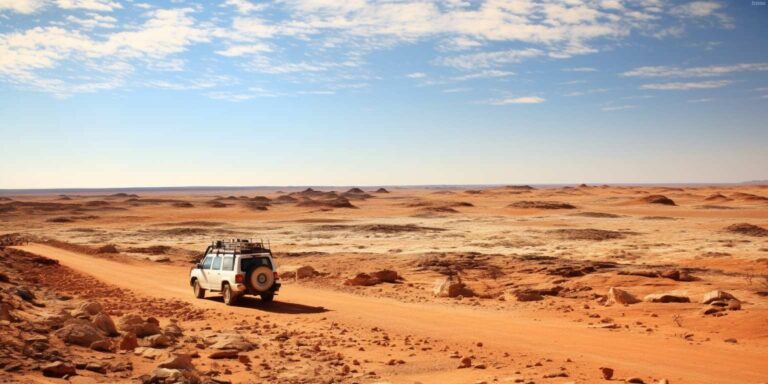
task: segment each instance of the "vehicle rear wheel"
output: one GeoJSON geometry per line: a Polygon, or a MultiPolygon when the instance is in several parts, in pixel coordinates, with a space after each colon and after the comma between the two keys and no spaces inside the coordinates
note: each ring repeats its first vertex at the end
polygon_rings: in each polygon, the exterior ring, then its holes
{"type": "Polygon", "coordinates": [[[234,294],[229,284],[224,284],[222,292],[223,298],[224,303],[229,306],[234,305],[237,300],[238,297],[234,294]]]}
{"type": "Polygon", "coordinates": [[[260,294],[261,300],[266,303],[272,302],[274,299],[274,293],[270,292],[266,293],[264,293],[260,294]]]}
{"type": "Polygon", "coordinates": [[[196,298],[201,299],[205,297],[205,289],[202,288],[198,280],[195,280],[193,284],[193,291],[196,298]]]}

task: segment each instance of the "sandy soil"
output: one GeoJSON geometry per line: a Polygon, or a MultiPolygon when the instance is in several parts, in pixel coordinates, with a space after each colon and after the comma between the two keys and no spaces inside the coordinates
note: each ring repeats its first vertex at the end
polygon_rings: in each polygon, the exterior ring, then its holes
{"type": "MultiPolygon", "coordinates": [[[[78,367],[70,382],[161,382],[156,368],[168,357],[191,356],[191,365],[179,370],[187,382],[217,382],[570,383],[604,382],[602,368],[612,368],[614,382],[635,379],[648,383],[768,383],[768,201],[767,186],[725,186],[676,188],[587,186],[539,189],[516,186],[476,190],[426,189],[392,189],[385,193],[370,191],[222,191],[199,193],[48,195],[4,196],[0,202],[0,233],[19,233],[3,237],[7,282],[0,281],[0,299],[8,303],[13,319],[0,323],[18,347],[0,348],[0,382],[64,381],[43,376],[44,366],[54,360],[74,364],[97,360],[108,365],[101,373],[78,367]],[[188,284],[188,269],[212,239],[234,237],[264,239],[270,242],[283,277],[283,289],[272,305],[247,297],[234,307],[225,306],[214,293],[202,300],[195,299],[188,284]],[[78,310],[82,302],[99,302],[116,323],[130,313],[156,318],[162,328],[175,321],[184,331],[162,347],[101,352],[63,340],[49,316],[78,310]],[[223,359],[215,358],[218,344],[206,342],[233,334],[246,338],[256,348],[242,348],[223,359]],[[28,276],[15,260],[35,259],[34,254],[59,261],[28,276]],[[393,284],[369,278],[380,270],[395,270],[399,278],[393,284]],[[434,289],[447,279],[461,282],[448,298],[434,289]],[[28,353],[35,333],[45,335],[48,348],[28,353]],[[705,294],[717,289],[728,293],[714,304],[702,303],[705,294]],[[13,292],[21,287],[37,294],[35,301],[20,300],[13,292]],[[312,266],[317,273],[297,279],[292,273],[300,266],[312,266]],[[609,289],[626,291],[636,299],[623,303],[609,289]],[[667,294],[678,302],[650,302],[653,294],[667,294]],[[132,369],[115,369],[121,361],[132,369]]],[[[125,335],[124,331],[108,340],[117,346],[125,335]]]]}

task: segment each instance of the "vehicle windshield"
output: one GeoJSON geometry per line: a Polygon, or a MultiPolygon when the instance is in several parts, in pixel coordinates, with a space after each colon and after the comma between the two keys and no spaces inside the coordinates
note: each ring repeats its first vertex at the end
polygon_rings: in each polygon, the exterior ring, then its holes
{"type": "Polygon", "coordinates": [[[268,257],[249,257],[247,258],[243,257],[240,263],[241,271],[246,272],[252,268],[262,266],[266,266],[272,269],[272,265],[268,257]]]}

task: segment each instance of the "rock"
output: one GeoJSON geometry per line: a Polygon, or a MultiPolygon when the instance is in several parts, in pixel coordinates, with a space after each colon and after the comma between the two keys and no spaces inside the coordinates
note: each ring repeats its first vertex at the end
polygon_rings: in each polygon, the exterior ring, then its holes
{"type": "Polygon", "coordinates": [[[61,378],[67,376],[71,376],[76,375],[75,367],[68,363],[59,361],[47,364],[41,367],[43,375],[47,377],[52,377],[61,378]]]}
{"type": "Polygon", "coordinates": [[[234,349],[227,349],[225,350],[221,350],[211,353],[208,357],[212,359],[235,359],[238,357],[239,351],[234,349]]]}
{"type": "Polygon", "coordinates": [[[458,368],[468,368],[472,366],[472,361],[470,357],[463,357],[460,361],[460,366],[459,364],[458,368]]]}
{"type": "Polygon", "coordinates": [[[644,297],[644,302],[669,303],[687,303],[691,300],[686,296],[679,295],[667,293],[663,293],[659,294],[650,294],[644,297]]]}
{"type": "Polygon", "coordinates": [[[380,283],[380,280],[372,276],[365,273],[359,273],[352,278],[346,280],[344,284],[350,286],[371,286],[380,283]]]}
{"type": "Polygon", "coordinates": [[[156,368],[151,374],[149,381],[151,383],[157,383],[172,382],[174,383],[183,376],[180,370],[175,369],[161,368],[156,368]]]}
{"type": "Polygon", "coordinates": [[[158,334],[156,335],[152,335],[147,337],[142,340],[142,344],[154,348],[166,348],[172,344],[171,340],[169,337],[162,334],[158,334]]]}
{"type": "Polygon", "coordinates": [[[101,304],[97,302],[85,302],[80,305],[78,309],[83,312],[89,314],[87,315],[93,316],[103,311],[103,308],[101,304]]]}
{"type": "Polygon", "coordinates": [[[725,309],[721,307],[713,306],[712,307],[705,309],[702,313],[705,315],[711,315],[724,311],[725,309]]]}
{"type": "Polygon", "coordinates": [[[682,281],[687,282],[697,280],[686,270],[668,270],[659,272],[660,277],[668,278],[677,281],[682,281]]]}
{"type": "Polygon", "coordinates": [[[206,342],[211,344],[211,348],[221,350],[226,350],[233,349],[239,351],[250,351],[256,348],[255,346],[241,335],[236,333],[225,333],[214,336],[208,340],[206,342]]]}
{"type": "Polygon", "coordinates": [[[86,364],[85,369],[89,371],[105,374],[107,373],[107,364],[106,364],[102,362],[90,362],[86,364]]]}
{"type": "Polygon", "coordinates": [[[113,321],[109,315],[103,312],[98,312],[94,317],[92,321],[93,325],[98,329],[108,336],[117,336],[118,334],[116,327],[113,321]]]}
{"type": "Polygon", "coordinates": [[[139,347],[134,350],[134,355],[138,355],[148,359],[155,360],[163,359],[164,360],[170,357],[170,354],[164,350],[148,347],[139,347]]]}
{"type": "Polygon", "coordinates": [[[655,384],[669,384],[669,381],[666,379],[661,379],[655,384]]]}
{"type": "Polygon", "coordinates": [[[118,348],[121,350],[129,351],[133,350],[139,346],[137,338],[134,334],[129,333],[122,336],[118,344],[118,348]]]}
{"type": "Polygon", "coordinates": [[[602,376],[605,380],[611,380],[612,376],[613,378],[614,370],[611,368],[605,367],[601,367],[600,369],[602,376]]]}
{"type": "Polygon", "coordinates": [[[636,377],[632,377],[625,380],[626,383],[645,384],[644,380],[640,378],[636,377]]]}
{"type": "Polygon", "coordinates": [[[295,271],[295,275],[296,279],[310,278],[316,276],[318,273],[313,267],[309,266],[299,266],[295,271]]]}
{"type": "Polygon", "coordinates": [[[78,345],[86,347],[90,347],[95,342],[100,341],[105,339],[105,336],[90,323],[86,322],[81,323],[75,323],[67,325],[60,329],[54,332],[54,334],[67,343],[78,345]]]}
{"type": "Polygon", "coordinates": [[[44,323],[54,329],[61,328],[66,322],[73,317],[66,311],[62,310],[59,314],[55,314],[46,316],[43,321],[44,323]]]}
{"type": "Polygon", "coordinates": [[[5,321],[12,322],[16,320],[15,316],[14,316],[11,311],[12,307],[7,303],[3,302],[1,303],[0,304],[0,321],[5,321]]]}
{"type": "Polygon", "coordinates": [[[542,295],[536,292],[530,291],[516,291],[511,294],[516,298],[517,301],[522,302],[539,301],[545,299],[542,295]]]}
{"type": "Polygon", "coordinates": [[[158,368],[164,368],[182,370],[194,370],[194,367],[192,363],[192,359],[191,355],[187,354],[177,354],[172,357],[162,362],[158,365],[158,368]]]}
{"type": "Polygon", "coordinates": [[[736,298],[728,292],[718,290],[714,290],[704,294],[703,298],[701,303],[706,304],[710,304],[715,301],[722,301],[735,300],[736,298]]]}
{"type": "Polygon", "coordinates": [[[183,335],[183,331],[177,323],[173,322],[163,328],[163,334],[169,336],[176,338],[182,337],[183,335]]]}
{"type": "Polygon", "coordinates": [[[433,294],[438,297],[456,297],[463,294],[465,290],[465,285],[461,281],[460,277],[456,275],[450,275],[441,280],[436,281],[433,290],[433,294]]]}
{"type": "Polygon", "coordinates": [[[162,255],[150,255],[152,256],[148,256],[147,259],[153,262],[164,263],[170,262],[171,261],[170,257],[162,255]]]}
{"type": "Polygon", "coordinates": [[[372,272],[372,276],[382,282],[391,283],[396,283],[399,278],[398,272],[391,270],[381,270],[373,273],[372,272]]]}
{"type": "Polygon", "coordinates": [[[139,337],[144,337],[162,333],[156,319],[150,318],[145,321],[139,316],[135,314],[129,314],[121,317],[118,322],[117,327],[120,331],[131,333],[139,337]]]}
{"type": "Polygon", "coordinates": [[[90,346],[90,348],[97,351],[106,352],[112,352],[114,351],[114,347],[110,339],[105,339],[93,342],[90,346]]]}
{"type": "Polygon", "coordinates": [[[23,287],[19,287],[15,289],[16,294],[22,299],[30,302],[35,300],[35,295],[29,290],[23,287]]]}
{"type": "Polygon", "coordinates": [[[628,292],[618,288],[610,287],[608,292],[607,299],[609,303],[612,303],[626,305],[638,303],[640,300],[628,292]]]}
{"type": "Polygon", "coordinates": [[[740,310],[741,308],[741,302],[738,300],[734,299],[728,301],[727,309],[730,310],[740,310]]]}

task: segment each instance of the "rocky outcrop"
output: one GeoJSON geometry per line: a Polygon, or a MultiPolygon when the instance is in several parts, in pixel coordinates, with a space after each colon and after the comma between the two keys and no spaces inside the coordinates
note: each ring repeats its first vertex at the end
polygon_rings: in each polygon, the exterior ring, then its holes
{"type": "Polygon", "coordinates": [[[628,292],[621,289],[615,287],[611,287],[608,291],[607,298],[607,304],[618,304],[625,305],[634,304],[640,302],[636,297],[628,292]]]}
{"type": "Polygon", "coordinates": [[[433,289],[433,294],[437,297],[449,297],[451,298],[461,296],[473,296],[472,291],[467,288],[458,275],[451,275],[435,282],[433,289]]]}
{"type": "Polygon", "coordinates": [[[73,322],[56,331],[54,334],[66,343],[89,347],[95,342],[100,341],[105,339],[105,336],[89,322],[81,321],[73,322]]]}
{"type": "Polygon", "coordinates": [[[162,333],[157,320],[150,318],[146,320],[142,319],[142,317],[135,314],[129,314],[121,317],[118,322],[117,327],[120,331],[124,332],[131,333],[141,338],[162,333]]]}
{"type": "Polygon", "coordinates": [[[690,303],[690,298],[686,296],[676,294],[666,293],[662,293],[658,294],[651,294],[644,296],[644,302],[665,303],[690,303]]]}

